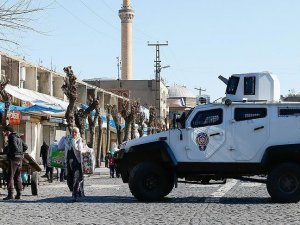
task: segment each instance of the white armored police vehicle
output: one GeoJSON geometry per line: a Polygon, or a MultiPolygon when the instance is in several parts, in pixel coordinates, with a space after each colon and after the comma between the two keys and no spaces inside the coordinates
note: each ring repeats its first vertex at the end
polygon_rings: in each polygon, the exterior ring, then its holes
{"type": "Polygon", "coordinates": [[[118,157],[123,182],[129,183],[130,192],[140,201],[157,201],[170,193],[173,187],[177,187],[178,181],[201,183],[206,183],[211,179],[220,179],[233,178],[266,183],[267,190],[274,202],[298,202],[300,198],[300,103],[280,102],[280,85],[276,76],[267,72],[258,73],[240,74],[232,75],[228,80],[223,77],[219,78],[227,84],[226,97],[222,102],[198,106],[188,112],[187,116],[181,121],[182,127],[173,129],[145,137],[124,142],[121,146],[118,157]]]}

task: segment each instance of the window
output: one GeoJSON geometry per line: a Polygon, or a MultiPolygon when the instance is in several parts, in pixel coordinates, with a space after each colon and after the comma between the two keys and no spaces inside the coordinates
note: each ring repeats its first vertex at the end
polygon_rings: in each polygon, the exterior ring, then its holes
{"type": "Polygon", "coordinates": [[[279,108],[278,111],[278,116],[280,117],[295,116],[300,116],[300,108],[279,108]]]}
{"type": "Polygon", "coordinates": [[[239,79],[240,79],[239,77],[231,76],[228,81],[226,90],[226,94],[231,94],[235,95],[236,94],[237,86],[238,88],[239,79]]]}
{"type": "Polygon", "coordinates": [[[255,95],[255,76],[250,76],[252,77],[244,77],[244,95],[255,95]]]}
{"type": "Polygon", "coordinates": [[[236,108],[234,114],[234,119],[237,121],[241,121],[254,119],[263,118],[267,116],[267,109],[265,108],[236,108]]]}
{"type": "Polygon", "coordinates": [[[191,127],[195,128],[197,127],[201,127],[215,125],[221,124],[223,121],[223,113],[222,109],[212,109],[214,110],[201,111],[196,114],[191,123],[191,127]]]}

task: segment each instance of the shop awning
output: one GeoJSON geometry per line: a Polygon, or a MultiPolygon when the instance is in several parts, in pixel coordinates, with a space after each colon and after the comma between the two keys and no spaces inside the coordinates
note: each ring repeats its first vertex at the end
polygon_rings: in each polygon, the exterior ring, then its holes
{"type": "MultiPolygon", "coordinates": [[[[106,128],[107,126],[107,117],[105,116],[101,116],[101,117],[103,121],[103,127],[106,128]]],[[[114,128],[115,129],[116,129],[116,125],[114,121],[115,120],[110,120],[110,124],[109,122],[110,127],[114,128]]],[[[125,126],[125,124],[120,124],[121,128],[123,129],[125,126]]]]}
{"type": "MultiPolygon", "coordinates": [[[[9,108],[9,111],[13,111],[16,110],[21,111],[25,109],[25,107],[17,106],[11,104],[9,108]]],[[[5,104],[4,102],[0,102],[0,113],[4,113],[5,111],[5,104]]]]}
{"type": "Polygon", "coordinates": [[[55,107],[50,106],[36,105],[32,105],[34,106],[27,107],[24,109],[19,111],[26,112],[31,112],[44,111],[56,113],[64,112],[64,110],[55,108],[55,107]]]}
{"type": "Polygon", "coordinates": [[[59,99],[45,94],[30,90],[13,86],[8,84],[5,88],[5,89],[8,93],[16,98],[21,100],[21,101],[29,103],[30,107],[25,107],[24,109],[19,111],[26,112],[44,112],[47,114],[60,113],[65,111],[67,108],[69,103],[65,101],[59,99]]]}
{"type": "MultiPolygon", "coordinates": [[[[103,121],[103,127],[106,128],[107,126],[107,117],[102,115],[101,116],[101,117],[103,121]]],[[[114,128],[115,130],[116,128],[116,126],[114,120],[110,120],[110,124],[109,122],[110,127],[114,128]]],[[[88,105],[82,103],[80,104],[83,110],[86,110],[88,107],[88,105]]],[[[91,116],[95,116],[96,111],[94,109],[91,114],[93,115],[91,116]]],[[[120,125],[122,129],[126,126],[123,124],[120,125]]],[[[87,126],[88,128],[88,123],[87,126]]]]}

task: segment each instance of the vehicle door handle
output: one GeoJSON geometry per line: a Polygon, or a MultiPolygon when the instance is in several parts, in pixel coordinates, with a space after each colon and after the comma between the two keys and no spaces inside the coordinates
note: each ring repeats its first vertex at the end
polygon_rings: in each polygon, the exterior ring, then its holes
{"type": "Polygon", "coordinates": [[[218,133],[211,134],[208,136],[213,136],[220,135],[222,134],[218,132],[218,133]]]}
{"type": "Polygon", "coordinates": [[[264,126],[259,126],[261,127],[254,128],[254,131],[259,130],[264,128],[264,126]]]}

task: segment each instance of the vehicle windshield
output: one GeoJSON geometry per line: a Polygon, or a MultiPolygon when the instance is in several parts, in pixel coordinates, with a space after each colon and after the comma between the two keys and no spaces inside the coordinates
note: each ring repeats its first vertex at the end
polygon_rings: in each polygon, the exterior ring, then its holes
{"type": "Polygon", "coordinates": [[[188,112],[186,116],[186,120],[187,120],[194,109],[195,108],[191,108],[188,112]]]}

